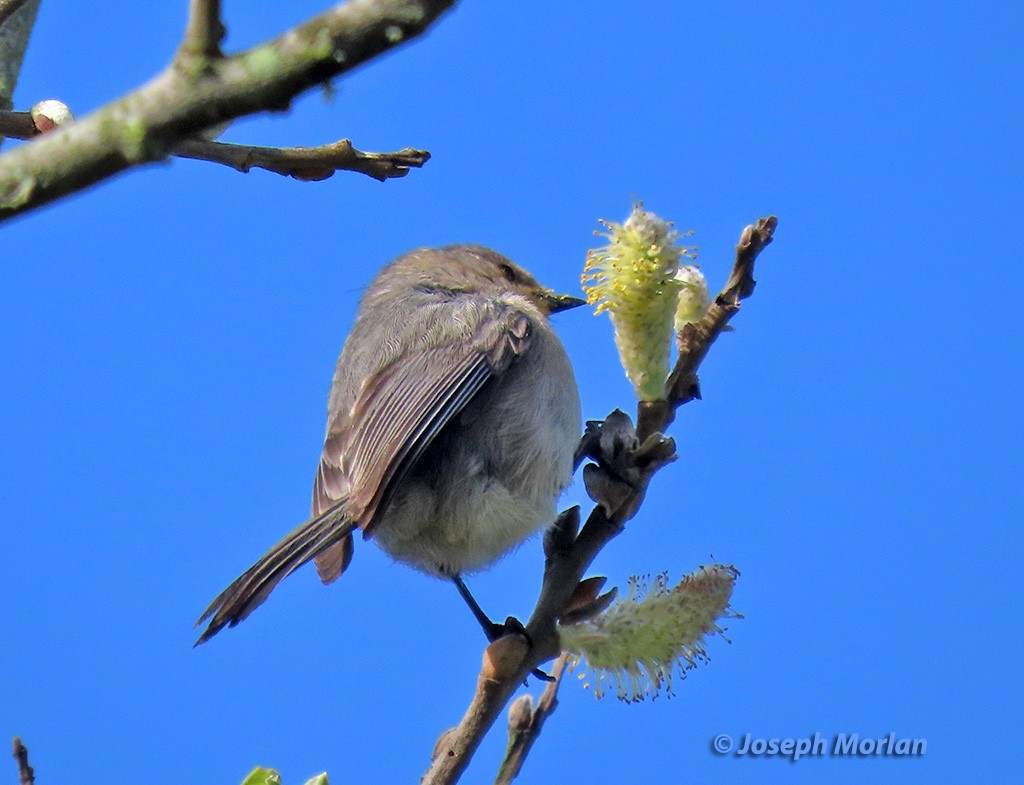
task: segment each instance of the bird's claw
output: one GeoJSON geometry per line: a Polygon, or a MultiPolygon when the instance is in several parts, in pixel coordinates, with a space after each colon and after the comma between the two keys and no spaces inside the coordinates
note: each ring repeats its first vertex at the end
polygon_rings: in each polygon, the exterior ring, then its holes
{"type": "MultiPolygon", "coordinates": [[[[555,677],[538,668],[531,671],[531,675],[543,682],[552,682],[556,681],[555,677]]],[[[524,680],[524,686],[528,686],[527,680],[524,680]]]]}
{"type": "MultiPolygon", "coordinates": [[[[490,643],[506,635],[513,634],[521,635],[530,647],[533,648],[533,641],[522,622],[515,617],[509,616],[502,625],[492,621],[485,629],[485,633],[490,643]]],[[[531,675],[541,681],[550,682],[556,680],[551,675],[538,668],[531,671],[531,675]]],[[[524,686],[528,686],[528,681],[524,680],[524,686]]]]}

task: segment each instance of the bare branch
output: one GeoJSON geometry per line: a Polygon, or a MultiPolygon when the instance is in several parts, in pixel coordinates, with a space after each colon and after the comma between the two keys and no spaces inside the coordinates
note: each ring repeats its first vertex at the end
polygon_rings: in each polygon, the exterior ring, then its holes
{"type": "Polygon", "coordinates": [[[149,83],[67,128],[40,137],[0,158],[0,221],[84,188],[125,169],[166,158],[177,143],[224,121],[266,110],[285,110],[297,94],[370,60],[425,31],[456,0],[352,0],[330,10],[268,42],[230,57],[216,58],[193,55],[187,47],[180,48],[172,65],[149,83]]]}
{"type": "Polygon", "coordinates": [[[358,150],[346,139],[322,146],[280,148],[240,145],[195,138],[175,143],[170,152],[180,157],[223,164],[244,173],[255,167],[304,181],[316,181],[328,178],[340,170],[360,172],[380,181],[406,175],[411,167],[420,167],[431,157],[427,151],[408,148],[392,153],[369,153],[358,150]]]}
{"type": "Polygon", "coordinates": [[[34,785],[34,771],[32,767],[29,763],[28,755],[28,751],[18,736],[13,739],[13,756],[17,762],[19,775],[19,781],[20,785],[34,785]]]}
{"type": "Polygon", "coordinates": [[[221,0],[190,0],[189,16],[182,46],[187,55],[215,58],[222,57],[220,46],[226,31],[221,18],[221,0]]]}
{"type": "Polygon", "coordinates": [[[19,112],[7,110],[0,110],[0,137],[20,139],[29,139],[40,133],[33,122],[30,112],[19,112]]]}
{"type": "MultiPolygon", "coordinates": [[[[352,171],[362,173],[380,181],[405,176],[411,167],[419,168],[431,157],[428,151],[408,148],[391,153],[364,152],[357,149],[346,139],[322,146],[283,148],[232,144],[197,137],[176,142],[168,153],[179,157],[222,164],[245,174],[255,167],[304,181],[317,181],[329,178],[337,171],[352,171]]],[[[57,101],[47,100],[35,105],[30,112],[0,111],[0,136],[22,139],[30,139],[74,121],[73,115],[65,105],[57,101]]]]}
{"type": "MultiPolygon", "coordinates": [[[[557,623],[569,606],[586,570],[603,547],[621,531],[640,506],[652,476],[675,457],[673,441],[661,435],[674,418],[676,408],[694,397],[674,394],[669,401],[639,403],[637,430],[623,412],[614,412],[602,423],[590,423],[576,455],[597,461],[585,467],[584,476],[588,491],[597,503],[577,536],[578,510],[563,513],[545,538],[545,568],[540,596],[525,629],[532,644],[519,666],[503,672],[482,670],[476,692],[462,721],[439,740],[432,765],[422,780],[423,785],[446,785],[457,781],[481,741],[524,678],[539,665],[561,654],[557,623]]],[[[777,222],[772,216],[745,228],[736,250],[736,259],[730,279],[692,335],[680,341],[680,356],[670,378],[679,381],[680,390],[696,384],[696,371],[712,343],[739,307],[739,301],[753,291],[753,264],[757,255],[770,241],[777,222]]],[[[507,639],[502,637],[488,648],[495,647],[507,639]]],[[[526,757],[527,747],[518,756],[526,757]]]]}

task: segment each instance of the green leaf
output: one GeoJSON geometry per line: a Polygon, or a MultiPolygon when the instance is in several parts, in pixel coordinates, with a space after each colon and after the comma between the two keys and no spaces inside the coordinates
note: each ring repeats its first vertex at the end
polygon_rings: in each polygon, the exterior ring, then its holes
{"type": "Polygon", "coordinates": [[[304,785],[329,785],[327,774],[325,771],[309,779],[304,785]]]}
{"type": "Polygon", "coordinates": [[[273,769],[256,766],[246,777],[240,785],[281,785],[281,780],[279,772],[273,769]]]}

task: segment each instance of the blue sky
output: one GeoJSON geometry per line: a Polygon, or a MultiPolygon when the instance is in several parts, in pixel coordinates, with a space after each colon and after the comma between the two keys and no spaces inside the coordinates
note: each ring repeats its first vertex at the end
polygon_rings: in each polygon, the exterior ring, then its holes
{"type": "MultiPolygon", "coordinates": [[[[779,215],[776,241],[760,258],[757,290],[703,366],[704,400],[685,407],[672,429],[681,459],[658,477],[639,516],[592,568],[622,586],[629,575],[667,570],[675,577],[715,558],[743,571],[732,602],[743,615],[670,699],[632,706],[594,697],[570,681],[523,774],[523,782],[718,779],[735,782],[1016,782],[1020,694],[1021,442],[1018,293],[1024,284],[1016,241],[1023,210],[1022,12],[1018,3],[990,3],[981,11],[928,3],[640,3],[553,4],[464,2],[424,38],[337,82],[334,102],[309,94],[288,114],[238,122],[224,139],[263,144],[318,144],[346,136],[367,151],[423,146],[435,156],[423,170],[384,185],[350,173],[312,184],[185,161],[148,167],[4,226],[0,289],[0,564],[0,735],[24,737],[41,781],[70,784],[101,770],[106,783],[238,783],[255,763],[277,767],[290,785],[326,768],[334,782],[417,782],[438,733],[457,722],[473,689],[484,641],[452,588],[394,564],[363,542],[344,581],[322,589],[311,567],[293,576],[244,624],[194,651],[192,621],[216,593],[306,514],[330,376],[362,289],[382,263],[414,246],[476,241],[502,250],[558,289],[574,291],[598,218],[623,220],[634,197],[694,235],[713,288],[725,282],[738,232],[760,215],[779,215]],[[742,759],[710,753],[713,736],[803,737],[815,732],[927,738],[921,759],[742,759]]],[[[184,22],[185,2],[156,4],[137,15],[105,0],[85,6],[46,0],[15,97],[20,107],[55,96],[83,115],[154,75],[170,58],[184,22]]],[[[555,319],[577,371],[586,419],[634,405],[604,320],[577,309],[555,319]]],[[[470,585],[493,615],[528,614],[540,583],[540,544],[535,539],[470,585]]],[[[314,1],[249,8],[228,3],[228,47],[247,47],[318,11],[314,1]]],[[[500,727],[486,741],[464,781],[490,781],[505,741],[500,727]]],[[[567,491],[565,505],[587,501],[579,480],[567,491]]]]}

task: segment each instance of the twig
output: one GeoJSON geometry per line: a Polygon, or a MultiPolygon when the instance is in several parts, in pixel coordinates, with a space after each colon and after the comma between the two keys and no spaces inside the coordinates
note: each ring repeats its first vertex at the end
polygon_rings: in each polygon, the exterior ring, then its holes
{"type": "Polygon", "coordinates": [[[221,0],[190,0],[189,16],[181,48],[188,54],[212,58],[222,57],[220,46],[226,31],[221,18],[221,0]]]}
{"type": "Polygon", "coordinates": [[[495,785],[509,785],[518,775],[529,751],[539,736],[545,720],[557,707],[557,693],[570,655],[564,651],[555,662],[551,672],[553,680],[547,683],[545,689],[535,707],[529,695],[524,696],[516,701],[510,710],[509,725],[509,744],[495,781],[495,785]],[[517,713],[517,703],[521,707],[517,713]]]}
{"type": "Polygon", "coordinates": [[[415,37],[427,29],[456,0],[353,0],[337,6],[274,39],[244,52],[218,58],[196,55],[189,46],[180,47],[172,65],[145,85],[74,124],[23,145],[0,158],[0,221],[77,191],[131,167],[164,159],[180,141],[194,137],[213,125],[261,111],[284,111],[296,95],[350,70],[415,37]]]}
{"type": "Polygon", "coordinates": [[[28,755],[28,751],[19,737],[14,737],[13,742],[13,756],[17,762],[20,785],[34,785],[34,771],[32,767],[29,763],[28,755]]]}
{"type": "MultiPolygon", "coordinates": [[[[563,513],[545,537],[546,563],[540,596],[525,630],[532,645],[519,665],[498,673],[485,668],[478,680],[478,688],[461,723],[439,740],[432,765],[422,779],[423,785],[448,785],[458,780],[480,742],[527,673],[561,653],[557,623],[589,565],[605,545],[620,532],[642,502],[648,485],[655,472],[674,458],[674,442],[661,435],[674,418],[676,408],[695,396],[673,395],[669,401],[639,404],[636,431],[625,414],[616,411],[603,422],[590,424],[579,454],[597,460],[583,469],[588,491],[597,503],[577,536],[578,508],[563,513]]],[[[680,353],[670,379],[683,385],[696,382],[696,372],[707,351],[739,307],[739,301],[753,290],[753,263],[759,251],[769,243],[777,222],[770,216],[743,230],[729,282],[716,299],[712,309],[680,345],[680,353]]],[[[504,638],[492,643],[488,650],[501,644],[504,638]]]]}
{"type": "Polygon", "coordinates": [[[643,439],[646,434],[664,430],[674,419],[677,407],[701,397],[697,372],[711,346],[740,308],[740,301],[752,295],[756,282],[753,277],[754,262],[761,251],[771,243],[777,223],[775,216],[758,219],[756,224],[746,227],[736,247],[735,261],[728,282],[712,303],[707,313],[696,323],[687,325],[677,335],[678,359],[667,381],[668,401],[652,402],[648,405],[641,405],[638,417],[638,434],[643,439]]]}
{"type": "Polygon", "coordinates": [[[30,139],[40,133],[36,127],[29,112],[23,112],[7,110],[0,110],[0,137],[20,139],[30,139]]]}
{"type": "MultiPolygon", "coordinates": [[[[337,171],[352,171],[362,173],[380,181],[405,176],[411,167],[420,168],[430,157],[430,152],[409,148],[391,153],[364,152],[357,149],[346,139],[322,146],[285,148],[232,144],[197,137],[176,142],[168,153],[179,157],[222,164],[245,174],[255,167],[304,181],[316,181],[329,178],[337,171]]],[[[47,116],[38,117],[34,106],[32,112],[0,111],[0,136],[22,139],[30,139],[55,129],[59,125],[47,116]]],[[[70,111],[59,102],[49,101],[36,105],[55,104],[64,108],[68,117],[73,121],[70,111]]]]}
{"type": "Polygon", "coordinates": [[[408,148],[392,153],[361,152],[346,139],[322,146],[279,148],[241,145],[194,138],[175,143],[170,152],[176,156],[222,164],[244,173],[255,167],[304,181],[316,181],[328,178],[340,170],[360,172],[380,181],[405,176],[411,167],[420,167],[431,157],[427,151],[408,148]]]}

